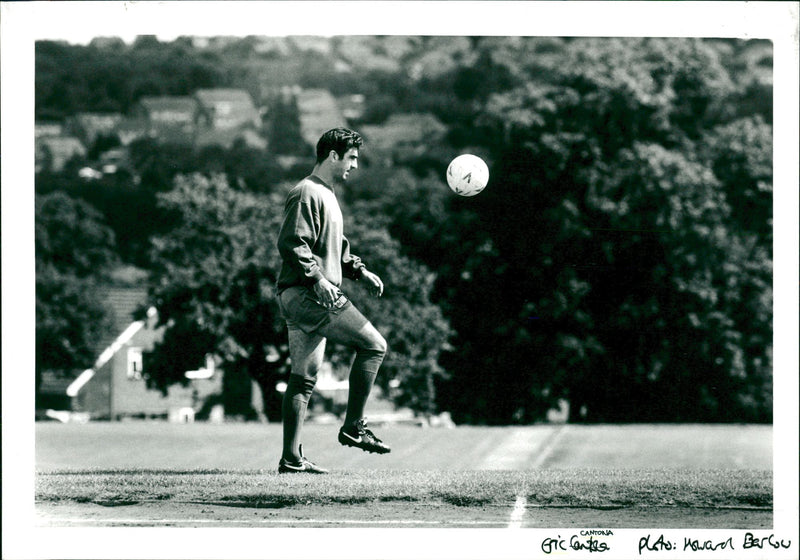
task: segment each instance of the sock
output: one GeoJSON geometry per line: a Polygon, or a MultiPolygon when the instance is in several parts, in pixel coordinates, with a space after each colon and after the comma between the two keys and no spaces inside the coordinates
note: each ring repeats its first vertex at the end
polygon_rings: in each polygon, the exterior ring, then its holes
{"type": "Polygon", "coordinates": [[[283,447],[282,456],[285,460],[296,462],[300,460],[300,454],[299,449],[301,432],[309,400],[317,379],[300,375],[290,374],[282,404],[283,434],[283,447]]]}
{"type": "Polygon", "coordinates": [[[352,366],[349,378],[348,402],[345,420],[345,426],[352,426],[360,419],[364,417],[365,406],[372,389],[379,367],[386,352],[378,350],[363,349],[358,351],[352,366]]]}

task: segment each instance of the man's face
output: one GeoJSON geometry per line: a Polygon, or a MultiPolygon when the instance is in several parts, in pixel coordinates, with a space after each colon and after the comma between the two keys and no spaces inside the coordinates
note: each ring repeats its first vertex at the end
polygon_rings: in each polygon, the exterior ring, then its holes
{"type": "Polygon", "coordinates": [[[352,169],[357,169],[358,165],[358,148],[351,148],[346,151],[340,160],[339,155],[332,151],[332,155],[335,170],[334,177],[341,182],[345,182],[348,177],[349,173],[352,169]]]}

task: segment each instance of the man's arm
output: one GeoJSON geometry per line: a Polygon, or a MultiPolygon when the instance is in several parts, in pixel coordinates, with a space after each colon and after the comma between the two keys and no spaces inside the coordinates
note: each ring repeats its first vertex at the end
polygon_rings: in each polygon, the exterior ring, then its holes
{"type": "Polygon", "coordinates": [[[285,211],[283,224],[278,237],[278,248],[283,260],[299,267],[310,285],[325,279],[321,269],[313,255],[311,248],[315,243],[319,229],[319,221],[310,205],[298,197],[288,201],[285,211]]]}
{"type": "Polygon", "coordinates": [[[376,274],[369,271],[364,268],[362,274],[361,281],[368,284],[370,293],[379,298],[382,294],[384,289],[384,285],[380,277],[376,274]]]}
{"type": "Polygon", "coordinates": [[[356,256],[350,252],[350,245],[348,239],[343,234],[342,239],[341,257],[342,269],[342,274],[346,277],[352,280],[360,280],[363,272],[365,270],[365,266],[360,257],[356,256]]]}
{"type": "Polygon", "coordinates": [[[384,286],[379,276],[367,270],[360,257],[353,255],[350,251],[349,241],[343,235],[342,254],[342,266],[343,274],[349,278],[355,280],[363,280],[369,287],[369,292],[378,297],[382,296],[384,286]]]}

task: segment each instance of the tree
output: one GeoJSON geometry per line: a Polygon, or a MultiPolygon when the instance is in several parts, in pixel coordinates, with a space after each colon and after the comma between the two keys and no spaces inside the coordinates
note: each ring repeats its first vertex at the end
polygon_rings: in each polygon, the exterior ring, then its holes
{"type": "MultiPolygon", "coordinates": [[[[243,379],[253,378],[261,386],[267,418],[279,418],[280,402],[274,387],[285,373],[285,360],[288,352],[275,301],[275,272],[277,265],[277,251],[273,249],[279,225],[281,202],[274,196],[264,198],[230,188],[224,175],[217,174],[209,177],[194,174],[176,176],[173,190],[158,194],[159,207],[177,218],[169,234],[154,237],[152,253],[154,287],[152,296],[159,311],[160,322],[167,326],[163,343],[158,346],[149,362],[148,372],[151,382],[162,389],[180,380],[186,365],[195,367],[199,364],[182,363],[174,367],[175,355],[197,360],[207,353],[217,353],[222,360],[227,382],[241,388],[243,379]],[[188,339],[204,342],[205,348],[195,347],[191,356],[183,352],[181,342],[188,339]],[[276,353],[284,359],[272,361],[266,359],[276,353]]],[[[253,414],[248,404],[234,401],[224,403],[229,413],[253,414]]]]}
{"type": "Polygon", "coordinates": [[[285,174],[276,160],[273,152],[269,150],[248,147],[242,140],[236,140],[226,154],[225,163],[226,161],[225,171],[228,177],[241,183],[249,191],[259,193],[269,193],[285,174]]]}
{"type": "Polygon", "coordinates": [[[459,374],[442,388],[443,405],[452,408],[457,419],[502,422],[534,420],[562,397],[570,400],[572,421],[769,420],[769,397],[771,312],[769,238],[757,236],[769,227],[769,142],[760,150],[755,146],[770,135],[762,120],[745,127],[725,121],[735,116],[729,101],[736,92],[715,51],[700,41],[590,40],[573,41],[545,80],[532,78],[516,89],[490,95],[478,121],[488,133],[485,144],[493,165],[492,183],[462,215],[476,214],[471,228],[458,239],[464,247],[440,273],[449,313],[458,334],[444,364],[459,374]],[[749,221],[742,198],[759,203],[749,221]],[[738,142],[725,149],[735,133],[738,142]]]}
{"type": "MultiPolygon", "coordinates": [[[[400,353],[387,357],[384,382],[402,380],[396,395],[421,410],[450,409],[457,421],[499,423],[538,421],[561,397],[572,401],[572,420],[769,420],[771,412],[772,264],[772,47],[768,41],[502,37],[442,38],[377,37],[370,39],[331,38],[331,52],[298,55],[296,42],[279,40],[268,53],[247,38],[239,44],[219,43],[198,51],[186,38],[167,44],[143,37],[132,47],[75,47],[53,42],[37,42],[37,118],[55,119],[84,110],[126,109],[143,93],[186,95],[198,87],[235,86],[257,91],[264,84],[328,88],[336,94],[360,93],[367,97],[361,122],[380,123],[394,112],[429,111],[448,127],[448,134],[418,158],[386,169],[370,159],[369,138],[361,171],[348,186],[345,205],[359,217],[352,230],[353,244],[393,275],[395,261],[410,270],[392,281],[396,290],[420,304],[413,309],[389,298],[359,301],[395,338],[400,353]],[[453,196],[443,181],[447,162],[456,152],[476,152],[491,164],[490,187],[473,200],[453,196]],[[345,67],[340,63],[374,57],[369,63],[345,67]],[[425,318],[409,329],[412,316],[425,318]]],[[[37,175],[37,192],[64,189],[102,209],[125,257],[147,266],[141,255],[142,232],[168,243],[169,215],[185,222],[185,214],[212,212],[198,223],[248,224],[232,208],[212,210],[200,199],[190,209],[175,202],[155,208],[156,193],[170,191],[176,175],[227,173],[226,188],[238,196],[252,190],[277,213],[282,201],[266,202],[278,181],[304,171],[279,172],[273,156],[242,146],[201,151],[141,141],[132,145],[132,159],[143,181],[136,187],[119,182],[77,186],[67,173],[37,175]]],[[[237,280],[247,313],[236,319],[241,325],[272,324],[274,309],[250,303],[272,270],[256,261],[246,273],[232,265],[226,281],[237,280]]],[[[309,149],[300,138],[296,109],[288,100],[272,108],[271,152],[294,156],[309,149]]],[[[197,330],[197,312],[182,325],[177,312],[167,347],[216,346],[234,331],[197,330]]],[[[198,276],[189,285],[209,293],[176,290],[170,304],[223,309],[216,297],[234,298],[229,284],[212,291],[198,276]]],[[[223,262],[228,235],[217,225],[218,244],[206,252],[223,262]]],[[[267,357],[278,366],[285,355],[268,348],[267,357]]],[[[186,238],[204,247],[200,234],[186,238]]],[[[361,300],[358,284],[347,288],[361,300]]],[[[164,361],[185,359],[175,351],[164,361]]],[[[184,357],[194,361],[199,347],[184,357]]]]}
{"type": "Polygon", "coordinates": [[[357,219],[348,220],[348,237],[353,247],[371,270],[380,275],[386,287],[383,297],[377,299],[369,296],[359,283],[351,283],[346,287],[349,295],[387,340],[389,351],[382,365],[377,382],[397,405],[407,406],[423,415],[430,415],[439,411],[436,392],[436,382],[448,376],[439,362],[440,353],[448,344],[452,331],[441,309],[430,301],[436,274],[417,261],[402,254],[402,247],[385,228],[386,218],[374,212],[374,206],[367,204],[354,204],[353,211],[357,219]]]}
{"type": "Polygon", "coordinates": [[[306,143],[301,134],[300,113],[295,96],[276,95],[271,102],[267,130],[267,135],[271,151],[277,154],[288,155],[305,155],[314,151],[306,143]]]}
{"type": "Polygon", "coordinates": [[[449,140],[488,159],[493,174],[489,188],[473,200],[452,197],[438,176],[420,182],[395,170],[372,170],[362,183],[379,183],[382,189],[366,188],[362,193],[388,221],[387,228],[403,245],[401,249],[438,270],[433,296],[457,332],[441,362],[453,377],[439,383],[440,406],[451,410],[458,421],[501,423],[538,421],[561,397],[571,400],[573,421],[769,419],[770,409],[771,256],[769,246],[771,223],[771,128],[758,116],[739,120],[742,86],[733,82],[721,56],[727,51],[707,42],[687,40],[495,40],[491,46],[483,38],[475,43],[483,54],[440,80],[440,85],[452,80],[453,94],[473,103],[462,119],[449,108],[444,114],[452,130],[449,140]],[[471,91],[463,78],[484,72],[505,77],[497,86],[471,91]]]}
{"type": "Polygon", "coordinates": [[[36,196],[35,223],[36,269],[36,386],[38,391],[42,371],[51,370],[65,374],[94,362],[97,341],[100,337],[107,320],[104,308],[96,297],[96,286],[117,262],[113,233],[102,222],[102,216],[92,207],[61,192],[36,196]]]}
{"type": "MultiPolygon", "coordinates": [[[[263,195],[232,189],[223,175],[204,176],[197,174],[176,176],[174,190],[159,194],[160,207],[178,217],[172,232],[153,238],[154,288],[151,295],[159,311],[160,322],[166,326],[165,337],[148,362],[148,374],[153,385],[163,388],[180,380],[183,370],[198,366],[190,361],[210,352],[220,356],[227,379],[254,379],[261,387],[267,419],[279,421],[281,399],[275,385],[288,376],[288,350],[285,326],[277,308],[275,282],[280,263],[276,242],[282,219],[283,199],[278,194],[263,195]],[[191,342],[192,353],[187,352],[186,340],[191,342]]],[[[357,223],[347,230],[354,247],[364,248],[362,255],[372,270],[383,276],[388,290],[380,300],[369,299],[357,283],[349,283],[344,289],[385,334],[391,350],[380,375],[385,388],[393,378],[400,383],[395,399],[425,413],[434,412],[433,380],[444,373],[437,363],[438,353],[450,331],[439,310],[428,301],[433,275],[418,264],[399,255],[399,247],[377,221],[361,214],[357,223]]],[[[331,360],[337,364],[349,363],[350,351],[331,346],[331,360]]]]}

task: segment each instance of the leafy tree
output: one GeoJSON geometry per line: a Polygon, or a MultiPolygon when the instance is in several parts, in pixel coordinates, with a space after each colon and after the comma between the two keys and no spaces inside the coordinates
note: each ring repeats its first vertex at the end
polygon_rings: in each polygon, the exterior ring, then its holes
{"type": "Polygon", "coordinates": [[[735,120],[718,126],[706,133],[704,144],[707,148],[703,156],[709,160],[715,175],[720,181],[731,209],[732,225],[741,231],[759,235],[766,247],[772,243],[772,126],[766,123],[760,115],[735,120]]]}
{"type": "Polygon", "coordinates": [[[113,233],[102,222],[102,216],[92,207],[61,192],[36,196],[35,223],[36,267],[36,380],[37,392],[43,370],[51,370],[65,374],[92,362],[95,358],[96,342],[102,332],[107,320],[104,309],[95,296],[96,285],[117,262],[113,233]]]}
{"type": "Polygon", "coordinates": [[[386,218],[373,212],[372,205],[356,203],[352,209],[357,218],[348,221],[348,237],[354,248],[370,269],[381,277],[386,287],[383,297],[377,299],[369,296],[359,283],[349,283],[346,288],[349,295],[387,340],[389,348],[377,381],[398,405],[406,406],[426,416],[438,412],[435,382],[449,377],[439,362],[439,356],[448,343],[452,331],[440,308],[430,301],[436,274],[417,261],[402,254],[402,246],[386,231],[386,218]]]}
{"type": "Polygon", "coordinates": [[[128,112],[141,97],[147,95],[190,95],[200,88],[225,87],[230,85],[229,77],[219,69],[219,60],[214,53],[202,52],[188,47],[180,39],[170,43],[162,43],[152,36],[141,36],[130,46],[115,44],[103,49],[95,43],[88,46],[71,45],[54,41],[37,41],[35,46],[36,64],[36,115],[38,119],[60,120],[79,112],[128,112]]]}
{"type": "Polygon", "coordinates": [[[307,145],[301,134],[300,114],[296,98],[279,95],[274,98],[270,105],[270,113],[268,121],[268,137],[271,151],[277,154],[287,155],[304,155],[313,152],[312,148],[307,145]]]}
{"type": "Polygon", "coordinates": [[[197,169],[198,165],[197,156],[193,147],[189,144],[167,143],[150,138],[140,138],[130,144],[130,157],[133,165],[141,177],[142,188],[152,193],[168,191],[172,188],[173,178],[178,174],[191,172],[197,169]]]}
{"type": "Polygon", "coordinates": [[[96,161],[104,152],[121,146],[121,142],[116,134],[102,134],[98,135],[94,142],[93,142],[86,155],[86,159],[90,161],[96,161]]]}
{"type": "MultiPolygon", "coordinates": [[[[87,202],[102,213],[108,226],[114,231],[117,249],[123,261],[149,268],[148,251],[150,235],[164,235],[171,227],[171,216],[156,205],[156,193],[170,190],[175,176],[196,171],[207,173],[225,173],[231,182],[253,192],[269,192],[277,181],[283,178],[283,172],[270,152],[249,147],[242,142],[235,142],[229,149],[216,145],[199,148],[186,144],[162,143],[148,137],[132,142],[129,147],[131,172],[119,172],[88,183],[77,176],[77,169],[86,164],[85,160],[76,160],[70,163],[62,173],[40,172],[36,178],[36,190],[40,193],[63,191],[73,197],[87,202]]],[[[117,142],[116,137],[100,137],[92,151],[103,150],[117,142]]]]}
{"type": "Polygon", "coordinates": [[[284,171],[277,162],[271,148],[267,150],[249,147],[242,141],[236,141],[225,154],[225,172],[231,182],[236,181],[249,191],[257,193],[268,193],[274,190],[274,185],[284,177],[284,171]]]}
{"type": "Polygon", "coordinates": [[[464,215],[477,214],[459,240],[464,248],[439,274],[457,337],[444,365],[458,373],[458,384],[442,386],[442,404],[463,420],[499,422],[534,420],[561,396],[570,399],[573,421],[760,420],[769,419],[770,320],[770,260],[767,240],[747,232],[768,227],[769,155],[754,145],[770,135],[767,126],[752,124],[736,134],[747,148],[722,149],[738,125],[723,123],[735,114],[725,102],[736,92],[714,50],[697,41],[583,40],[571,42],[547,83],[530,79],[518,88],[489,97],[481,117],[493,171],[492,184],[464,215]],[[743,196],[760,202],[750,224],[744,221],[743,196]],[[713,158],[705,157],[703,143],[712,145],[713,158]]]}
{"type": "MultiPolygon", "coordinates": [[[[159,168],[153,160],[160,161],[171,154],[167,151],[161,152],[154,145],[151,160],[143,160],[140,146],[148,143],[143,141],[136,143],[132,149],[133,169],[106,175],[96,181],[86,181],[77,176],[77,165],[70,164],[62,173],[39,173],[36,178],[36,192],[41,194],[61,191],[73,198],[84,201],[101,213],[105,222],[114,233],[116,250],[123,261],[144,267],[148,266],[147,257],[148,237],[154,233],[167,231],[169,223],[155,205],[155,193],[153,189],[162,188],[158,182],[169,176],[170,169],[165,165],[159,168]]],[[[176,149],[175,163],[178,154],[176,149]]]]}
{"type": "MultiPolygon", "coordinates": [[[[152,296],[159,311],[160,322],[167,326],[164,342],[157,348],[148,365],[149,380],[162,389],[179,380],[187,364],[195,368],[199,364],[171,363],[176,359],[198,359],[207,353],[216,353],[221,357],[227,380],[252,378],[260,384],[264,398],[265,412],[270,419],[278,418],[280,403],[274,387],[285,372],[286,341],[278,315],[274,290],[277,255],[274,246],[280,218],[280,202],[274,197],[264,199],[230,188],[224,176],[219,174],[210,177],[195,174],[176,176],[173,190],[158,195],[159,207],[176,216],[173,230],[166,235],[154,237],[152,253],[154,287],[152,296]],[[181,341],[195,339],[192,355],[183,352],[181,341]],[[285,357],[281,360],[268,362],[267,357],[275,353],[285,357]],[[203,341],[205,348],[196,348],[198,341],[203,341]]],[[[246,403],[225,402],[228,413],[253,414],[246,403]]]]}
{"type": "MultiPolygon", "coordinates": [[[[185,361],[212,351],[222,358],[226,379],[254,379],[262,389],[266,416],[271,420],[280,420],[280,396],[275,389],[276,383],[288,376],[286,329],[277,307],[275,282],[280,263],[276,242],[282,219],[283,199],[279,194],[261,195],[233,189],[222,175],[207,177],[195,174],[177,176],[173,190],[159,195],[159,205],[179,218],[170,234],[153,238],[154,286],[152,296],[159,310],[160,320],[167,328],[164,341],[156,350],[147,367],[152,383],[163,388],[179,380],[183,370],[197,365],[185,361]],[[191,346],[184,346],[182,341],[191,341],[191,346]]],[[[392,350],[380,374],[385,387],[392,378],[400,382],[396,400],[428,414],[434,410],[433,379],[444,374],[437,362],[439,350],[450,332],[439,310],[430,304],[428,294],[434,277],[421,266],[399,255],[399,248],[378,221],[363,215],[349,231],[353,245],[364,249],[362,256],[373,270],[383,276],[388,290],[383,299],[369,299],[356,282],[345,288],[385,334],[392,350]]],[[[334,363],[347,364],[350,356],[343,348],[330,348],[334,363]]]]}
{"type": "Polygon", "coordinates": [[[41,264],[52,263],[61,272],[79,278],[101,277],[118,261],[114,252],[115,241],[113,233],[102,222],[102,216],[96,209],[82,201],[76,200],[61,192],[55,192],[50,194],[37,196],[35,213],[36,221],[36,256],[41,264]]]}
{"type": "MultiPolygon", "coordinates": [[[[392,348],[379,382],[402,381],[396,397],[420,410],[450,409],[459,421],[499,423],[537,421],[562,397],[571,400],[573,420],[769,420],[771,412],[772,140],[771,45],[764,41],[499,37],[331,39],[330,54],[303,52],[300,43],[288,37],[265,53],[252,38],[196,49],[186,37],[169,44],[144,36],[131,45],[77,47],[46,41],[36,43],[36,118],[58,119],[85,110],[128,110],[141,95],[186,95],[200,87],[245,87],[252,92],[293,84],[367,96],[362,123],[380,123],[394,112],[430,111],[450,129],[444,141],[405,167],[382,168],[364,149],[364,167],[344,194],[358,219],[349,233],[370,264],[386,266],[387,287],[420,305],[410,309],[388,295],[381,300],[361,299],[358,283],[347,289],[387,332],[392,348]],[[452,195],[443,182],[447,160],[457,151],[477,152],[491,164],[492,183],[478,198],[464,199],[452,195]],[[374,56],[378,64],[341,65],[374,56]],[[409,329],[411,315],[423,324],[409,329]]],[[[105,214],[124,257],[145,265],[140,247],[151,233],[172,252],[155,251],[160,279],[183,243],[196,244],[184,272],[214,255],[228,275],[202,282],[197,272],[185,289],[160,287],[174,322],[164,346],[193,350],[163,355],[161,370],[180,369],[204,347],[225,347],[229,338],[244,349],[239,364],[264,352],[277,373],[267,373],[271,384],[286,357],[277,338],[266,348],[231,325],[273,327],[274,308],[251,303],[272,269],[259,259],[235,261],[229,245],[249,247],[250,239],[261,240],[267,256],[274,244],[242,215],[265,203],[264,219],[283,204],[268,193],[290,173],[280,171],[272,156],[242,145],[198,151],[144,140],[132,145],[132,158],[142,183],[117,178],[89,187],[70,178],[77,160],[64,172],[37,175],[37,194],[62,190],[90,202],[105,214]],[[156,194],[171,191],[177,174],[195,186],[194,172],[226,174],[225,189],[205,190],[232,203],[227,208],[207,204],[202,195],[188,207],[176,200],[155,206],[156,194]],[[253,232],[231,239],[222,224],[253,232]],[[213,309],[220,327],[197,322],[213,309]],[[185,233],[193,222],[217,226],[185,233]],[[237,297],[239,314],[223,313],[237,297]],[[171,243],[168,230],[177,223],[178,237],[171,243]],[[205,234],[218,241],[206,247],[205,234]],[[247,203],[247,191],[260,193],[247,203]]],[[[295,107],[273,107],[270,151],[288,155],[304,154],[295,107]]],[[[237,387],[245,387],[252,374],[242,367],[237,387]]]]}

